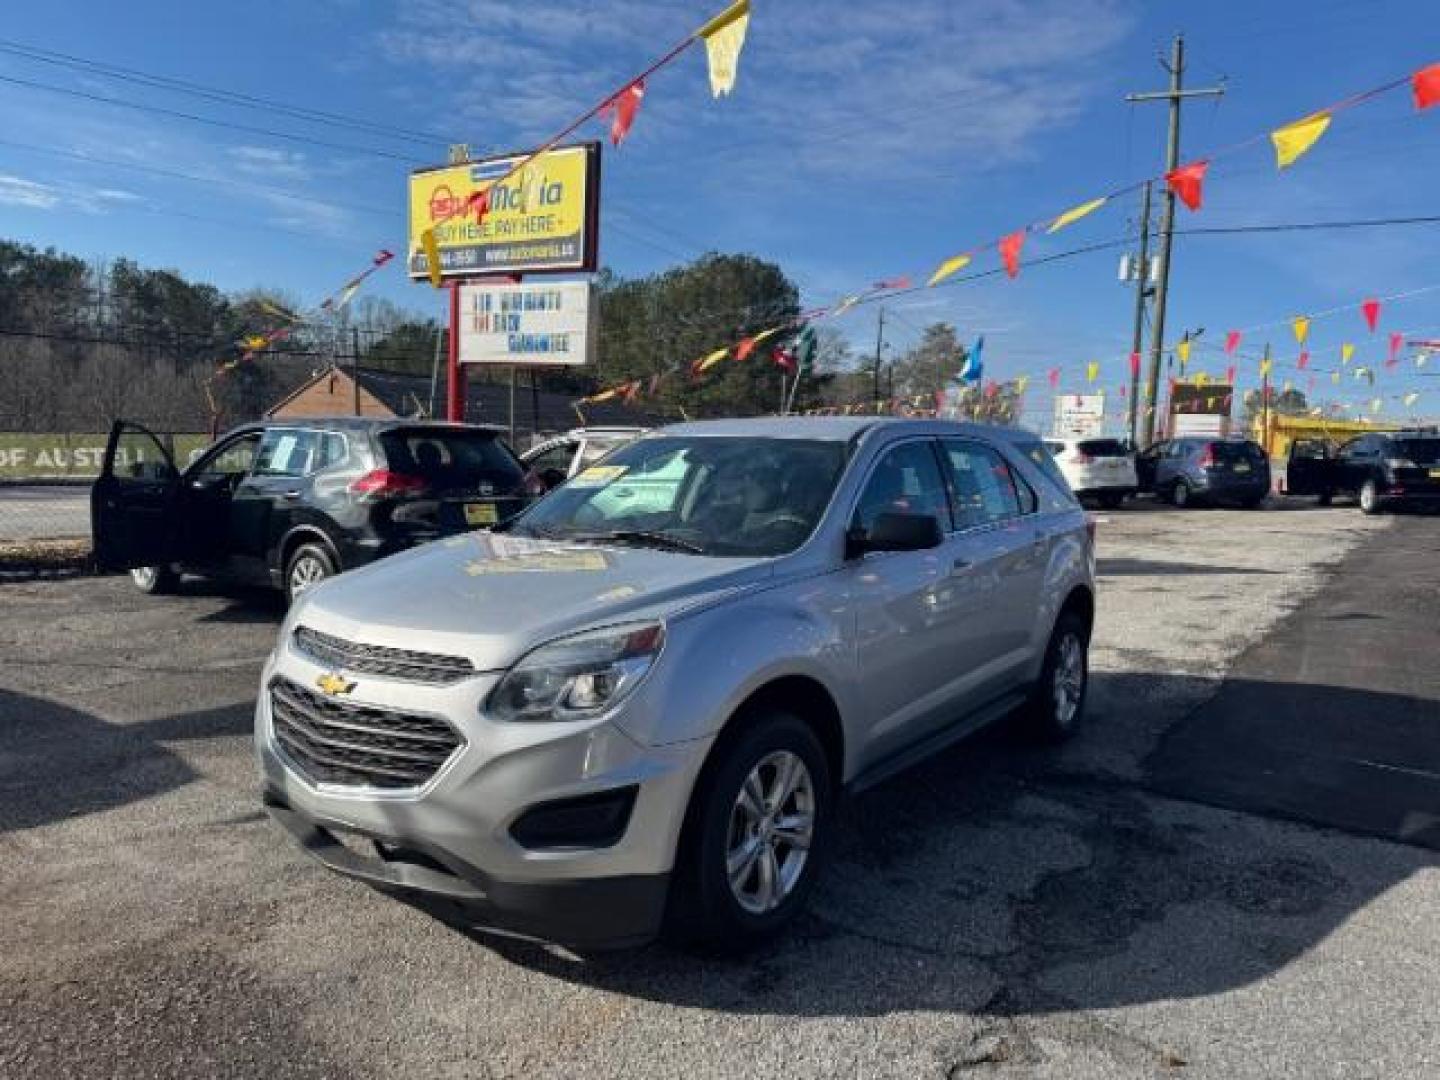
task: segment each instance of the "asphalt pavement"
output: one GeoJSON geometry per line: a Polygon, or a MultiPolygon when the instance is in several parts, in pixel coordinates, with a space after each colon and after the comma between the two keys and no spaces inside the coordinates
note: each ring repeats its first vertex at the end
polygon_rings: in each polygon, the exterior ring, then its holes
{"type": "Polygon", "coordinates": [[[859,797],[846,809],[837,859],[796,931],[761,955],[721,961],[656,949],[584,960],[455,928],[315,866],[260,812],[248,731],[257,673],[281,615],[274,601],[194,586],[176,598],[144,598],[121,577],[0,585],[0,1021],[0,1076],[22,1078],[82,1076],[785,1077],[1430,1077],[1440,1074],[1440,863],[1384,784],[1354,783],[1315,764],[1339,758],[1432,771],[1435,739],[1423,722],[1437,693],[1433,571],[1440,519],[1364,519],[1355,509],[1290,505],[1264,512],[1145,509],[1106,514],[1099,526],[1102,583],[1089,728],[1061,751],[1036,751],[1002,730],[969,742],[859,797]],[[1365,657],[1399,633],[1417,652],[1342,665],[1332,637],[1369,634],[1365,657]],[[1285,795],[1290,770],[1313,781],[1285,795]]]}

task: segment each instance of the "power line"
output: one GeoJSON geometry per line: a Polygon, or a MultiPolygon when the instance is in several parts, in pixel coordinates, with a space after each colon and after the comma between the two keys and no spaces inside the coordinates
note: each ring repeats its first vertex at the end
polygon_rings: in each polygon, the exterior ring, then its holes
{"type": "Polygon", "coordinates": [[[319,146],[330,149],[381,157],[410,164],[414,163],[414,158],[379,149],[334,142],[206,117],[200,115],[153,105],[148,105],[123,99],[0,74],[0,82],[143,112],[151,113],[260,136],[319,146]]]}
{"type": "Polygon", "coordinates": [[[68,68],[117,80],[207,99],[236,106],[274,113],[310,122],[321,122],[394,138],[432,145],[445,145],[449,140],[433,132],[396,126],[278,101],[109,64],[65,53],[44,49],[0,37],[0,51],[34,61],[68,68]]]}

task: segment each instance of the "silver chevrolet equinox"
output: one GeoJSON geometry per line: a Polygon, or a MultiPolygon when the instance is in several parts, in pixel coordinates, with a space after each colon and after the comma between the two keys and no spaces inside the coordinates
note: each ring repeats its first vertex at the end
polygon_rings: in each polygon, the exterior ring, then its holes
{"type": "Polygon", "coordinates": [[[833,844],[838,798],[888,776],[990,722],[1014,713],[1042,737],[1068,736],[1084,711],[1094,598],[1093,533],[1042,443],[1026,432],[937,421],[855,418],[782,418],[691,423],[659,430],[617,450],[503,526],[441,540],[337,578],[305,594],[289,613],[264,672],[256,719],[258,754],[269,812],[323,864],[469,924],[582,949],[639,944],[660,934],[701,946],[747,947],[777,932],[803,908],[833,844]]]}

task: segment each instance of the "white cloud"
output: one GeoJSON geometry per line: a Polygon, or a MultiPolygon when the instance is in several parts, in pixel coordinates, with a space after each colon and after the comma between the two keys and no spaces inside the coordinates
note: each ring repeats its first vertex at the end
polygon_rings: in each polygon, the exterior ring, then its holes
{"type": "MultiPolygon", "coordinates": [[[[1031,158],[1041,137],[1075,117],[1096,91],[1103,61],[1132,25],[1125,0],[911,0],[905,4],[847,4],[838,13],[832,0],[793,0],[756,9],[735,96],[708,109],[701,49],[655,80],[632,139],[662,138],[687,161],[727,170],[750,162],[774,184],[838,169],[870,178],[944,164],[974,172],[1031,158]]],[[[409,0],[380,42],[385,55],[409,69],[432,69],[448,103],[461,103],[449,122],[492,133],[511,146],[542,138],[694,26],[697,8],[654,0],[536,0],[521,6],[505,0],[451,0],[409,0]]]]}
{"type": "Polygon", "coordinates": [[[58,206],[62,200],[62,196],[58,190],[50,186],[11,175],[0,175],[0,204],[34,209],[49,210],[58,206]]]}
{"type": "Polygon", "coordinates": [[[313,175],[303,152],[266,147],[244,145],[228,148],[227,155],[238,170],[251,175],[274,179],[307,180],[313,175]]]}

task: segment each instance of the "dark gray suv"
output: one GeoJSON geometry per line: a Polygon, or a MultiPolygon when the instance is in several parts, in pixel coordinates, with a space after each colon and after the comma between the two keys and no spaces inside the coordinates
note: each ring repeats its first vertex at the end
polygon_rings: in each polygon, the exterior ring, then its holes
{"type": "Polygon", "coordinates": [[[1262,447],[1252,440],[1230,440],[1207,437],[1180,437],[1157,443],[1136,456],[1136,470],[1140,488],[1181,507],[1202,503],[1230,503],[1253,509],[1260,506],[1270,491],[1271,481],[1269,461],[1262,447]]]}

